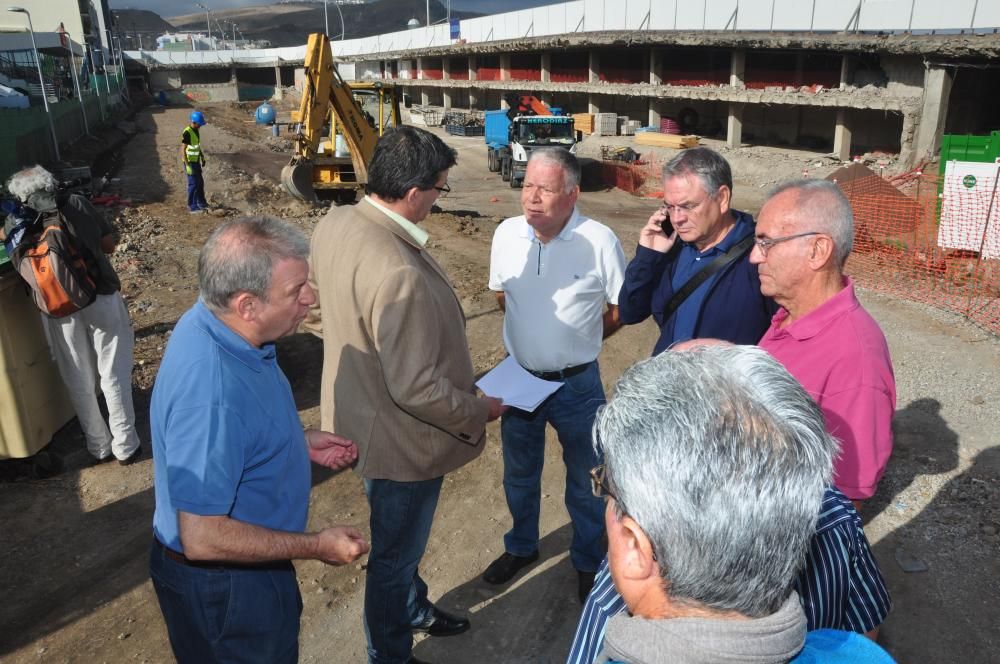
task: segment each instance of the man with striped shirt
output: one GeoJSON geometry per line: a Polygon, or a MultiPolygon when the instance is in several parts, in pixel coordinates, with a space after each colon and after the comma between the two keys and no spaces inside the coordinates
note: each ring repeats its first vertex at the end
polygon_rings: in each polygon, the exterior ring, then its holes
{"type": "MultiPolygon", "coordinates": [[[[858,514],[849,500],[834,487],[828,487],[823,499],[816,530],[808,552],[805,567],[794,582],[805,612],[808,630],[827,628],[873,634],[891,609],[891,601],[878,565],[873,557],[858,514]]],[[[625,602],[615,588],[605,558],[583,610],[566,664],[591,664],[600,652],[608,619],[626,610],[625,602]]]]}
{"type": "MultiPolygon", "coordinates": [[[[613,397],[598,415],[594,430],[595,445],[606,461],[591,472],[593,493],[607,497],[608,570],[628,610],[608,618],[602,642],[593,663],[702,664],[709,662],[893,662],[884,650],[857,632],[813,624],[811,620],[828,618],[852,624],[865,611],[846,608],[859,601],[849,593],[841,600],[830,595],[838,584],[823,576],[830,557],[839,562],[843,548],[856,544],[850,535],[844,544],[826,536],[846,509],[851,516],[851,502],[828,491],[837,444],[827,431],[819,406],[781,365],[760,348],[696,341],[691,352],[665,352],[628,369],[617,382],[613,397]],[[818,593],[821,601],[804,610],[798,592],[818,593]],[[803,561],[808,558],[813,568],[803,576],[803,561]]],[[[862,576],[850,561],[846,567],[849,577],[862,576]]],[[[839,585],[864,595],[860,587],[841,581],[839,585]]]]}

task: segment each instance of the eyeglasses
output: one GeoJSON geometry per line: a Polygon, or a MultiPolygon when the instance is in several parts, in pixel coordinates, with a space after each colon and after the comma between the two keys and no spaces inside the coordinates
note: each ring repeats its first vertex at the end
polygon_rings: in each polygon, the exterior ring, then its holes
{"type": "Polygon", "coordinates": [[[439,192],[440,196],[443,196],[449,193],[452,190],[447,182],[441,187],[436,186],[432,187],[439,192]]]}
{"type": "Polygon", "coordinates": [[[687,203],[680,205],[671,205],[664,202],[662,207],[668,214],[682,212],[689,214],[706,203],[707,201],[711,200],[716,196],[713,194],[696,203],[687,203]]]}
{"type": "Polygon", "coordinates": [[[592,494],[596,497],[610,497],[619,502],[617,498],[610,488],[607,482],[606,471],[606,464],[601,464],[591,469],[590,474],[592,494]]]}
{"type": "Polygon", "coordinates": [[[770,248],[777,244],[790,240],[809,236],[823,234],[820,232],[804,232],[797,234],[774,238],[763,238],[759,237],[755,238],[754,243],[759,250],[763,258],[766,258],[770,248]]]}
{"type": "MultiPolygon", "coordinates": [[[[625,507],[618,498],[611,490],[607,482],[606,469],[606,464],[602,464],[595,467],[590,470],[591,487],[593,495],[598,498],[605,497],[609,497],[615,500],[616,506],[616,511],[619,517],[627,513],[625,507]]],[[[650,544],[652,548],[652,556],[653,560],[658,562],[658,555],[651,539],[650,544]]]]}

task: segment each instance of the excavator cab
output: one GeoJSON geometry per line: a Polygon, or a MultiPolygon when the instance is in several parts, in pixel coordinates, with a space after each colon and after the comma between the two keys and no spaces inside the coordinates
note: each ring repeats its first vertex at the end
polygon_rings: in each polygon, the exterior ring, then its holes
{"type": "Polygon", "coordinates": [[[367,167],[378,139],[386,130],[399,125],[400,117],[397,89],[392,84],[379,81],[348,84],[341,78],[334,64],[329,40],[321,32],[309,36],[305,60],[305,82],[300,109],[292,118],[301,127],[293,138],[295,144],[294,155],[282,172],[282,185],[289,194],[302,200],[316,202],[321,198],[331,199],[338,204],[354,203],[359,189],[363,189],[367,182],[367,167]]]}

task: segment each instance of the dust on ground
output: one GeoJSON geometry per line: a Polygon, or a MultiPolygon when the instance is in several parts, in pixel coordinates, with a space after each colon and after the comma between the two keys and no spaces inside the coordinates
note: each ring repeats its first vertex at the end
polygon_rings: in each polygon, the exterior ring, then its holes
{"type": "MultiPolygon", "coordinates": [[[[218,210],[212,215],[188,215],[179,154],[179,135],[190,109],[153,107],[141,110],[117,136],[123,143],[111,186],[132,204],[106,210],[120,229],[121,241],[114,257],[136,333],[134,381],[136,412],[147,458],[134,466],[90,466],[80,430],[73,422],[58,434],[52,445],[67,469],[55,478],[34,481],[17,462],[0,463],[0,565],[0,660],[15,662],[170,662],[169,644],[147,573],[153,503],[148,416],[150,390],[173,324],[196,299],[195,273],[198,250],[210,231],[226,216],[265,213],[283,217],[309,233],[324,212],[288,197],[278,186],[276,175],[289,156],[290,142],[250,123],[251,105],[219,104],[206,107],[209,124],[203,129],[208,199],[218,210]]],[[[866,509],[867,531],[896,603],[879,639],[899,661],[995,661],[1000,620],[1000,449],[995,418],[1000,395],[1000,347],[996,339],[946,313],[868,292],[861,297],[887,332],[899,387],[895,453],[878,495],[866,509]]],[[[484,455],[447,478],[421,571],[435,600],[446,609],[471,615],[474,629],[456,638],[419,640],[414,655],[435,662],[561,662],[565,656],[579,613],[574,574],[566,553],[571,533],[561,496],[564,486],[558,445],[550,433],[543,479],[541,562],[509,587],[497,589],[478,580],[482,570],[500,553],[509,518],[502,492],[498,425],[489,426],[484,455]]],[[[498,222],[519,212],[518,192],[487,171],[483,139],[449,137],[440,132],[460,153],[450,179],[452,190],[426,222],[431,251],[452,277],[467,315],[470,349],[477,373],[490,369],[503,355],[500,314],[486,285],[490,240],[498,222]]],[[[301,636],[302,661],[364,662],[361,616],[365,572],[362,563],[336,568],[305,560],[296,564],[304,602],[301,636]]],[[[817,153],[761,148],[728,151],[737,178],[734,206],[756,213],[769,185],[787,178],[826,174],[838,166],[817,153]]],[[[313,476],[310,527],[349,523],[367,532],[368,512],[359,480],[350,472],[335,474],[317,468],[313,476]]],[[[281,340],[278,357],[292,384],[304,424],[318,423],[321,342],[305,334],[281,340]]],[[[614,189],[594,188],[581,194],[580,209],[612,227],[631,255],[639,229],[657,204],[614,189]]],[[[651,323],[625,328],[606,343],[600,359],[605,386],[651,349],[657,332],[651,323]]],[[[609,138],[591,137],[581,146],[581,156],[595,158],[609,138]]]]}

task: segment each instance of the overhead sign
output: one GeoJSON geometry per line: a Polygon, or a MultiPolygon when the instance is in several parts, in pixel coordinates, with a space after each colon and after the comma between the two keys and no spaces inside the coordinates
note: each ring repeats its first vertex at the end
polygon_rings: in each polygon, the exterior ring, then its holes
{"type": "Polygon", "coordinates": [[[449,22],[450,32],[450,39],[455,40],[460,39],[460,20],[457,18],[451,18],[449,22]]]}

